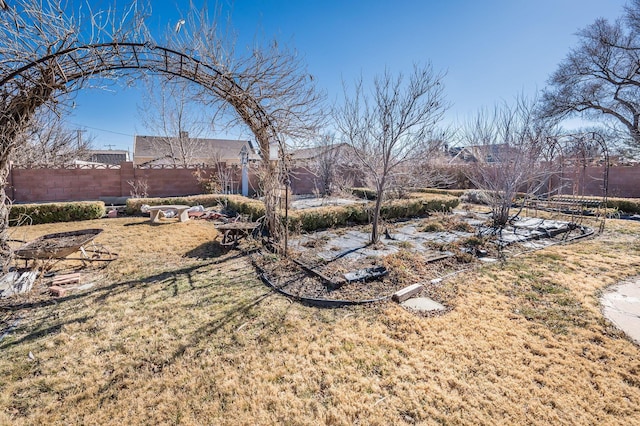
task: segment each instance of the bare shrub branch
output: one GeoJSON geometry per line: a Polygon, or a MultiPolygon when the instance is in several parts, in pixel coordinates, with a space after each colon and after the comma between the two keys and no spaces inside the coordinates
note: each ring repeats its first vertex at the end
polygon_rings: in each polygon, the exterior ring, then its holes
{"type": "Polygon", "coordinates": [[[496,228],[503,228],[511,218],[510,210],[518,192],[530,195],[539,190],[547,181],[551,173],[552,162],[543,160],[550,138],[556,135],[556,128],[548,122],[539,120],[535,113],[536,102],[519,97],[513,105],[503,104],[495,107],[493,111],[482,111],[464,128],[462,137],[476,164],[466,169],[468,177],[477,188],[486,191],[485,195],[493,213],[493,223],[496,228]]]}
{"type": "Polygon", "coordinates": [[[409,163],[420,158],[431,149],[436,139],[434,135],[437,126],[448,106],[444,98],[443,74],[435,72],[430,64],[423,66],[415,65],[408,77],[400,73],[394,77],[388,69],[381,75],[374,78],[371,94],[367,93],[362,80],[357,81],[352,95],[348,95],[346,85],[344,104],[336,109],[334,116],[343,140],[351,145],[371,185],[376,189],[377,195],[373,218],[371,240],[373,244],[379,240],[378,224],[381,205],[386,190],[403,172],[403,167],[409,163]]]}

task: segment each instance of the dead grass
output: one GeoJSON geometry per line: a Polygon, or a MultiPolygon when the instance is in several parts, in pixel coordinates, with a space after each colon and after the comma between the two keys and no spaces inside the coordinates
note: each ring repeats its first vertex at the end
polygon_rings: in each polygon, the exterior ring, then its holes
{"type": "Polygon", "coordinates": [[[509,260],[505,265],[489,265],[454,277],[446,284],[455,291],[455,308],[443,316],[420,318],[392,303],[346,309],[324,310],[294,304],[265,288],[246,261],[234,252],[223,254],[212,240],[216,233],[210,224],[197,222],[150,225],[142,219],[113,219],[81,223],[35,226],[24,231],[30,240],[45,233],[97,227],[106,229],[96,240],[120,252],[120,259],[96,276],[98,285],[92,290],[55,300],[35,295],[3,305],[3,329],[20,321],[0,343],[0,424],[338,424],[629,424],[640,423],[640,365],[638,348],[615,331],[602,317],[597,297],[602,288],[635,274],[640,266],[639,224],[611,220],[604,235],[572,245],[556,246],[509,260]]]}

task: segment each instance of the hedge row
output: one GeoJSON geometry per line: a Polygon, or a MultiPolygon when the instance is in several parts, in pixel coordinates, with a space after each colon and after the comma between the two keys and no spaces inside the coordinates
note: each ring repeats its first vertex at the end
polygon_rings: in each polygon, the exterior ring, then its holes
{"type": "Polygon", "coordinates": [[[412,191],[420,193],[426,193],[442,195],[449,195],[453,196],[458,197],[462,196],[467,190],[453,189],[448,189],[426,188],[417,188],[412,191]]]}
{"type": "MultiPolygon", "coordinates": [[[[450,195],[456,197],[462,196],[465,192],[465,190],[451,190],[447,189],[427,188],[416,188],[409,191],[416,193],[425,193],[441,195],[450,195]]],[[[362,199],[370,200],[374,200],[377,198],[377,194],[375,190],[368,188],[351,188],[351,193],[355,196],[362,199]]]]}
{"type": "Polygon", "coordinates": [[[33,204],[13,204],[10,211],[10,225],[15,226],[23,225],[78,221],[95,219],[103,217],[105,213],[105,204],[101,201],[93,202],[75,202],[55,203],[33,204]]]}
{"type": "Polygon", "coordinates": [[[607,198],[607,207],[614,208],[623,213],[630,214],[640,214],[640,199],[634,198],[607,198]]]}
{"type": "MultiPolygon", "coordinates": [[[[289,213],[289,229],[309,232],[339,226],[344,226],[351,223],[356,224],[365,224],[369,222],[373,212],[373,203],[342,206],[334,206],[294,211],[289,213]]],[[[423,216],[433,211],[450,211],[460,203],[456,197],[442,196],[437,198],[414,198],[399,200],[395,200],[383,204],[381,208],[381,217],[386,220],[423,216]]]]}
{"type": "Polygon", "coordinates": [[[151,206],[158,205],[187,205],[192,206],[201,205],[204,207],[216,207],[233,211],[244,215],[248,215],[251,219],[255,220],[264,215],[264,206],[262,202],[238,195],[206,194],[201,195],[197,195],[181,197],[159,198],[136,198],[127,200],[126,210],[128,214],[134,214],[139,213],[142,205],[147,205],[151,206]]]}
{"type": "MultiPolygon", "coordinates": [[[[310,232],[315,230],[347,225],[348,223],[365,224],[369,222],[372,213],[373,203],[342,206],[331,206],[300,210],[289,210],[289,225],[290,229],[310,232]]],[[[143,204],[150,205],[177,204],[192,205],[201,205],[205,207],[223,207],[241,214],[248,215],[253,221],[264,215],[264,205],[259,201],[236,195],[196,195],[198,196],[163,198],[131,199],[127,200],[127,209],[129,213],[140,212],[140,208],[143,204]]],[[[459,202],[457,198],[449,196],[429,196],[425,194],[421,194],[413,198],[401,200],[395,200],[383,204],[381,211],[382,218],[387,220],[399,218],[422,216],[433,211],[449,211],[457,206],[459,202]]]]}
{"type": "Polygon", "coordinates": [[[350,188],[352,195],[353,195],[358,198],[368,200],[376,200],[377,198],[377,193],[375,190],[368,188],[361,187],[358,187],[354,188],[350,188]]]}

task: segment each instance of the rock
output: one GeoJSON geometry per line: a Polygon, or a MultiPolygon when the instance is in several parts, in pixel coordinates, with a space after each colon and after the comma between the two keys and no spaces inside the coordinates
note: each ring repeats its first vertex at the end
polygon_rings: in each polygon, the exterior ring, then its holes
{"type": "Polygon", "coordinates": [[[392,300],[399,303],[404,301],[410,298],[414,295],[418,293],[424,288],[422,284],[414,284],[404,288],[398,291],[392,295],[392,300]]]}
{"type": "Polygon", "coordinates": [[[62,297],[66,296],[67,292],[67,290],[59,286],[52,286],[48,288],[48,289],[51,295],[55,297],[62,297]]]}

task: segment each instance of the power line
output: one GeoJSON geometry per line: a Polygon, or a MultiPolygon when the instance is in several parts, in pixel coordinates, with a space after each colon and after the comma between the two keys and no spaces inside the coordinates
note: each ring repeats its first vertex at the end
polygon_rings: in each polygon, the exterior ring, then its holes
{"type": "Polygon", "coordinates": [[[71,122],[68,123],[75,126],[76,126],[85,128],[98,131],[109,133],[126,136],[133,137],[135,135],[118,132],[93,127],[71,122]]]}

